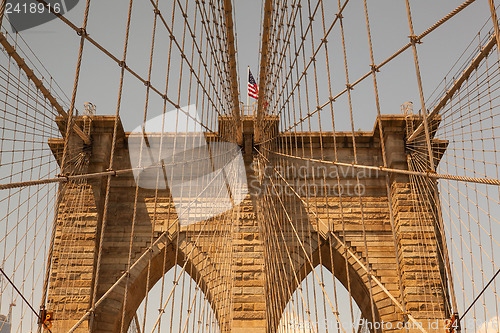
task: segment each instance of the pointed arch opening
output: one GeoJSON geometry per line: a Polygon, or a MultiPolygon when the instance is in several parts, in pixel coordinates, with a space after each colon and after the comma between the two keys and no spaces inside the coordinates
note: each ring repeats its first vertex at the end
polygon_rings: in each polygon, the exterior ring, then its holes
{"type": "Polygon", "coordinates": [[[315,272],[311,271],[302,281],[290,298],[283,311],[277,331],[279,333],[306,332],[326,332],[330,331],[341,332],[353,332],[369,332],[367,320],[352,294],[352,289],[357,287],[350,284],[346,287],[328,268],[322,265],[315,266],[315,272]]]}
{"type": "Polygon", "coordinates": [[[128,329],[128,333],[145,332],[161,332],[165,331],[186,333],[193,332],[221,332],[216,314],[209,300],[203,291],[198,282],[193,279],[189,273],[178,264],[168,270],[165,275],[158,280],[138,307],[135,314],[130,322],[128,329]]]}

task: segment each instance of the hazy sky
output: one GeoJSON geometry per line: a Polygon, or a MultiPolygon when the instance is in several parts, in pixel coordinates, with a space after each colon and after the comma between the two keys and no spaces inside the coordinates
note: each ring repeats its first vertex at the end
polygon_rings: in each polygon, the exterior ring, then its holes
{"type": "MultiPolygon", "coordinates": [[[[473,39],[489,17],[487,0],[478,0],[461,13],[425,39],[423,44],[419,45],[419,52],[425,96],[429,96],[465,48],[473,39]]],[[[51,22],[23,32],[23,36],[55,79],[69,96],[72,90],[79,37],[58,19],[51,22]]],[[[77,107],[81,109],[84,102],[90,101],[97,105],[97,114],[114,114],[116,110],[117,92],[119,77],[119,67],[108,59],[87,42],[84,52],[84,58],[77,99],[77,107]]],[[[408,42],[409,32],[404,1],[386,0],[368,1],[376,62],[379,63],[408,42]]],[[[259,78],[259,50],[262,1],[234,0],[241,101],[246,102],[246,78],[247,66],[251,67],[255,79],[259,78]]],[[[385,67],[379,75],[382,112],[388,114],[400,114],[400,104],[410,100],[419,105],[412,54],[409,50],[385,67]]],[[[123,46],[123,34],[129,1],[118,0],[92,1],[87,32],[96,40],[121,59],[123,46]]],[[[351,1],[344,12],[344,23],[346,33],[351,81],[355,80],[370,70],[362,0],[351,1]]],[[[129,52],[127,64],[146,78],[153,13],[149,1],[134,1],[129,52]]],[[[462,1],[440,0],[411,1],[416,34],[422,32],[459,5],[462,1]]],[[[144,106],[145,87],[136,80],[126,76],[124,101],[121,113],[126,130],[131,130],[141,123],[144,106]]],[[[360,84],[353,93],[356,128],[372,129],[376,111],[374,107],[371,80],[365,80],[366,84],[360,84]]],[[[331,54],[334,80],[342,89],[345,85],[342,56],[338,31],[334,31],[330,37],[331,54]]],[[[81,0],[75,9],[66,16],[79,27],[81,23],[85,1],[81,0]]],[[[156,56],[161,58],[167,39],[158,38],[156,56]]],[[[340,99],[335,106],[340,118],[347,106],[345,99],[340,99]]],[[[149,112],[151,116],[159,114],[161,106],[153,104],[149,112]]],[[[327,7],[326,22],[332,22],[335,12],[327,7]]],[[[326,102],[327,96],[321,96],[326,102]]]]}
{"type": "MultiPolygon", "coordinates": [[[[475,37],[490,15],[487,0],[478,0],[461,13],[429,36],[418,46],[425,97],[429,97],[466,47],[475,37]]],[[[23,32],[22,36],[67,95],[71,95],[80,38],[58,19],[23,32]]],[[[76,105],[82,111],[84,102],[90,101],[97,106],[97,113],[101,115],[116,114],[117,92],[121,69],[92,45],[86,42],[76,105]]],[[[368,0],[376,64],[381,62],[408,42],[409,33],[404,0],[368,0]]],[[[246,103],[246,78],[247,66],[251,67],[255,79],[259,79],[259,51],[262,1],[234,0],[240,87],[240,99],[246,103]]],[[[400,105],[407,101],[413,101],[417,110],[419,103],[412,52],[409,50],[381,70],[378,76],[382,110],[383,114],[400,114],[400,105]]],[[[128,0],[93,0],[87,31],[97,41],[120,59],[123,47],[123,35],[128,7],[128,0]]],[[[363,5],[362,0],[352,0],[344,13],[351,82],[355,81],[370,69],[363,5]]],[[[153,14],[150,2],[146,0],[135,0],[133,8],[129,53],[127,64],[144,78],[147,74],[153,14]]],[[[126,131],[130,131],[141,124],[144,108],[145,86],[127,74],[120,114],[126,131]]],[[[415,31],[418,35],[459,5],[463,1],[449,0],[412,0],[412,8],[415,31]]],[[[376,112],[370,78],[353,91],[353,100],[356,128],[367,130],[373,129],[376,112]]],[[[334,88],[343,89],[345,82],[343,71],[343,58],[337,28],[330,39],[334,84],[334,88]]],[[[334,106],[339,128],[346,128],[348,116],[346,98],[341,98],[334,106]]],[[[77,25],[81,25],[85,0],[80,0],[79,5],[65,16],[77,25]]],[[[161,61],[166,58],[167,37],[164,31],[158,38],[156,55],[161,61]]],[[[161,103],[154,99],[150,104],[149,118],[162,113],[161,103]]],[[[334,20],[336,1],[328,0],[327,22],[334,20]]],[[[159,1],[167,9],[171,1],[159,1]]],[[[323,93],[319,98],[326,101],[329,97],[323,93]]],[[[321,77],[320,85],[325,83],[325,77],[321,77]]],[[[162,78],[163,73],[157,72],[157,76],[162,78]]]]}

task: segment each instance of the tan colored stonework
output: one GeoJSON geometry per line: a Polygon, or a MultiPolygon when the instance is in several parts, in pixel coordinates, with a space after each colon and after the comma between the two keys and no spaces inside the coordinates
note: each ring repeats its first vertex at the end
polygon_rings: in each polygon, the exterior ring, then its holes
{"type": "MultiPolygon", "coordinates": [[[[120,332],[123,311],[127,328],[147,292],[175,264],[183,265],[188,261],[186,270],[199,284],[215,312],[222,332],[274,332],[279,324],[281,314],[291,295],[271,295],[272,283],[284,283],[293,292],[312,269],[297,242],[288,244],[293,261],[284,260],[280,271],[266,265],[266,250],[274,249],[269,239],[265,239],[269,213],[259,196],[249,196],[234,211],[239,218],[227,225],[226,233],[231,233],[232,247],[217,241],[209,245],[210,225],[197,242],[192,239],[199,234],[195,226],[188,228],[166,228],[177,218],[168,190],[159,190],[156,202],[154,190],[140,190],[136,202],[134,177],[131,173],[111,178],[107,224],[103,237],[101,269],[96,293],[98,299],[121,277],[127,266],[134,205],[136,209],[132,262],[138,260],[147,248],[154,244],[146,259],[139,262],[130,273],[128,280],[127,306],[123,310],[124,282],[95,310],[92,332],[120,332]],[[166,230],[167,236],[155,241],[166,230]],[[231,251],[232,256],[222,255],[224,251],[231,251]],[[288,274],[292,268],[296,274],[288,274]]],[[[348,269],[354,298],[366,319],[397,323],[405,319],[403,313],[376,283],[371,282],[375,319],[371,309],[369,276],[363,266],[369,267],[372,274],[398,302],[404,302],[407,312],[424,323],[449,317],[446,292],[438,282],[443,277],[443,264],[437,255],[438,241],[434,235],[435,222],[429,212],[415,210],[414,199],[407,177],[390,177],[390,193],[396,238],[391,227],[385,174],[371,174],[360,179],[367,191],[360,198],[353,195],[340,197],[331,195],[306,198],[306,204],[291,199],[285,203],[292,214],[295,231],[285,225],[282,229],[286,239],[293,239],[293,231],[299,234],[313,266],[321,263],[345,285],[347,280],[344,253],[348,248],[360,261],[348,256],[348,269]],[[366,244],[361,232],[364,220],[366,244]],[[399,259],[401,274],[399,278],[397,267],[399,259]],[[427,243],[422,245],[422,232],[427,243]],[[433,250],[422,253],[423,248],[433,250]]],[[[105,178],[81,184],[71,183],[63,189],[58,214],[47,308],[55,312],[55,332],[68,330],[91,306],[105,195],[105,178]]],[[[87,172],[105,171],[109,164],[109,153],[114,117],[95,116],[93,120],[92,145],[87,172]]],[[[384,116],[383,121],[388,151],[388,167],[407,168],[404,140],[404,117],[384,116]]],[[[357,133],[359,164],[381,165],[382,161],[378,131],[357,133]]],[[[127,137],[120,124],[115,159],[115,170],[130,168],[127,137]]],[[[352,144],[347,134],[337,133],[339,160],[352,160],[352,144]]],[[[320,136],[316,133],[301,133],[306,139],[303,148],[312,150],[317,156],[320,152],[320,136]]],[[[321,142],[325,159],[333,159],[333,135],[324,133],[321,142]]],[[[254,180],[249,165],[256,157],[245,149],[248,181],[254,180]]],[[[60,157],[62,141],[50,140],[51,149],[60,157]]],[[[85,320],[77,332],[88,332],[89,321],[85,320]]],[[[84,146],[74,137],[72,144],[76,148],[84,146]]],[[[334,185],[338,182],[334,176],[325,180],[334,185]]],[[[354,179],[347,176],[341,179],[342,184],[354,179]]],[[[249,126],[246,136],[253,131],[249,126]]]]}

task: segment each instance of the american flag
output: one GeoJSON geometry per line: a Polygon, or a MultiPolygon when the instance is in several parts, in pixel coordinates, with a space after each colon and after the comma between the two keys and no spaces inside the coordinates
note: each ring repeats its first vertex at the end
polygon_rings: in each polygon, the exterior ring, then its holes
{"type": "Polygon", "coordinates": [[[253,98],[258,99],[258,88],[254,78],[250,70],[249,69],[248,86],[248,95],[253,98]]]}

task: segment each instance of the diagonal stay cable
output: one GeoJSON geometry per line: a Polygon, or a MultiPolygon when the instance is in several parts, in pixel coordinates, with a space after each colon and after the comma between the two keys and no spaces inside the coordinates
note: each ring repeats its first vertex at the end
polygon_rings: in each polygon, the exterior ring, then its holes
{"type": "MultiPolygon", "coordinates": [[[[333,236],[337,242],[343,246],[347,251],[347,252],[360,266],[372,280],[373,280],[401,311],[405,311],[401,304],[382,283],[368,268],[356,254],[334,233],[330,233],[329,235],[333,236]]],[[[288,182],[277,170],[273,168],[276,173],[285,183],[292,191],[295,196],[302,202],[305,208],[313,214],[318,221],[325,225],[327,223],[320,217],[319,217],[315,211],[311,209],[309,209],[307,204],[304,200],[295,190],[288,182]]],[[[418,329],[422,332],[427,333],[427,332],[417,320],[410,314],[406,312],[407,316],[418,329]]],[[[256,149],[257,152],[265,159],[269,161],[260,151],[256,149]]]]}
{"type": "MultiPolygon", "coordinates": [[[[285,209],[286,220],[288,221],[291,227],[299,245],[304,253],[306,260],[306,264],[310,265],[312,271],[322,290],[323,294],[328,302],[336,319],[340,324],[341,328],[344,333],[346,332],[341,323],[341,321],[338,315],[338,308],[334,307],[325,289],[325,287],[318,275],[314,266],[313,266],[311,258],[308,254],[303,242],[301,240],[297,230],[293,224],[291,218],[289,214],[285,209]]],[[[282,238],[290,261],[293,268],[293,262],[287,245],[286,244],[286,239],[282,229],[279,229],[282,238]]],[[[281,197],[279,195],[278,198],[282,206],[285,207],[281,197]]],[[[275,190],[276,188],[276,184],[270,179],[272,185],[275,190]]],[[[274,168],[272,169],[282,178],[281,174],[274,168]]],[[[296,276],[295,276],[298,285],[300,285],[296,276]]],[[[309,317],[309,311],[305,311],[308,313],[309,317]]],[[[301,291],[301,297],[303,297],[301,291]]],[[[311,322],[311,319],[308,320],[311,322]]],[[[299,287],[299,291],[301,290],[299,287]]],[[[303,301],[305,303],[304,298],[303,301]]]]}
{"type": "MultiPolygon", "coordinates": [[[[151,256],[153,251],[163,240],[166,236],[171,241],[175,235],[175,233],[169,237],[169,230],[162,233],[151,246],[144,250],[141,256],[132,264],[128,270],[124,272],[112,286],[99,298],[95,304],[95,308],[102,304],[103,301],[110,295],[113,290],[117,288],[130,273],[136,267],[144,260],[151,256]]],[[[88,318],[91,313],[90,309],[80,318],[68,332],[69,333],[73,332],[82,324],[84,320],[88,318]]],[[[182,273],[186,268],[187,263],[190,259],[193,253],[195,246],[193,246],[190,251],[179,275],[176,280],[180,279],[182,273]]],[[[217,178],[214,178],[205,186],[203,190],[199,193],[195,199],[198,199],[208,188],[215,180],[217,178]]],[[[207,225],[208,220],[206,220],[196,239],[194,243],[196,245],[202,233],[207,225]]],[[[192,206],[195,201],[196,200],[192,200],[186,208],[187,209],[192,206]]],[[[173,225],[179,221],[179,217],[177,217],[173,223],[173,225]]],[[[222,173],[222,168],[218,170],[217,176],[222,173]]],[[[165,248],[167,245],[165,243],[165,248]]]]}
{"type": "MultiPolygon", "coordinates": [[[[60,176],[54,178],[42,179],[4,184],[0,184],[0,190],[10,189],[44,184],[57,183],[64,183],[76,180],[96,178],[107,176],[117,176],[122,174],[126,174],[131,172],[142,171],[179,165],[183,165],[191,163],[205,160],[205,158],[200,158],[187,161],[175,162],[165,164],[161,162],[145,167],[140,167],[118,170],[112,170],[94,173],[88,173],[88,174],[60,176]]],[[[233,153],[238,148],[234,148],[221,154],[213,155],[213,158],[233,153]]]]}
{"type": "MultiPolygon", "coordinates": [[[[330,96],[328,101],[324,102],[322,105],[318,105],[314,110],[309,112],[303,117],[282,132],[287,132],[294,128],[318,112],[322,111],[325,107],[334,102],[341,96],[345,94],[348,90],[353,88],[360,83],[372,75],[372,71],[379,71],[384,66],[403,53],[411,47],[412,43],[411,41],[402,47],[385,60],[378,65],[373,65],[369,72],[368,72],[357,80],[350,84],[349,88],[346,87],[335,96],[330,96]]],[[[475,1],[476,0],[467,0],[447,15],[426,30],[421,34],[417,36],[414,36],[415,40],[420,41],[425,37],[459,13],[475,1]]],[[[274,137],[260,143],[262,144],[276,138],[274,137]]]]}
{"type": "MultiPolygon", "coordinates": [[[[120,60],[114,55],[95,40],[84,30],[86,29],[79,28],[73,23],[61,14],[50,11],[52,13],[66,24],[71,28],[80,36],[82,36],[93,45],[105,54],[112,60],[146,86],[147,86],[163,99],[168,102],[177,109],[184,113],[187,117],[194,121],[209,132],[218,136],[220,135],[217,132],[212,130],[202,123],[197,119],[191,115],[165,94],[161,93],[161,91],[148,81],[142,77],[135,71],[129,67],[126,63],[120,60]]],[[[50,7],[45,0],[36,0],[47,8],[50,7]]]]}
{"type": "Polygon", "coordinates": [[[460,321],[461,321],[474,305],[484,293],[490,285],[500,273],[500,269],[497,270],[497,271],[490,280],[485,286],[482,290],[474,300],[469,306],[465,312],[462,315],[459,320],[460,321]]]}
{"type": "MultiPolygon", "coordinates": [[[[188,262],[191,258],[201,236],[208,224],[209,219],[206,219],[204,223],[195,240],[192,245],[191,249],[185,260],[180,272],[174,282],[174,286],[171,290],[167,299],[161,309],[161,311],[157,319],[151,332],[153,332],[159,324],[161,320],[161,315],[164,311],[170,300],[180,278],[182,274],[186,269],[188,262]]],[[[190,208],[193,204],[210,186],[217,178],[219,175],[223,174],[224,168],[228,166],[230,162],[227,162],[225,166],[219,169],[215,177],[205,186],[201,192],[197,195],[196,200],[192,200],[182,213],[178,214],[180,217],[186,210],[190,208]]],[[[218,193],[219,195],[224,188],[222,186],[218,193]]],[[[210,245],[210,248],[215,245],[213,241],[210,245]]],[[[178,221],[179,217],[175,220],[178,221]]],[[[215,233],[211,236],[214,237],[215,233]]]]}
{"type": "MultiPolygon", "coordinates": [[[[43,320],[33,307],[28,301],[25,297],[16,286],[13,282],[4,271],[0,266],[0,270],[3,275],[15,290],[20,296],[23,300],[29,307],[39,320],[41,322],[43,322],[43,320]]],[[[51,333],[52,333],[50,329],[48,327],[47,330],[51,333]]]]}

